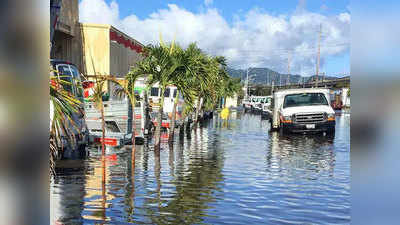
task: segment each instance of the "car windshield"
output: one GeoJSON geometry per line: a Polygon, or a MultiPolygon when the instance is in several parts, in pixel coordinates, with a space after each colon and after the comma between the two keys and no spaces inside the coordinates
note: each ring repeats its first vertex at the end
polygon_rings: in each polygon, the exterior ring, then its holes
{"type": "Polygon", "coordinates": [[[283,108],[290,107],[302,106],[317,105],[328,105],[328,102],[325,97],[324,94],[320,93],[304,93],[300,94],[296,94],[286,95],[284,100],[283,107],[283,108]]]}

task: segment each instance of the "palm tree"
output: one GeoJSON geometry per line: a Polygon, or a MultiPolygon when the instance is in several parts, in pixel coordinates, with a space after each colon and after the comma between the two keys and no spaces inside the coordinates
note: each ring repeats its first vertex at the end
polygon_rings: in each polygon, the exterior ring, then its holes
{"type": "Polygon", "coordinates": [[[142,61],[138,62],[135,68],[135,74],[148,75],[148,85],[152,85],[158,82],[161,92],[161,97],[158,116],[157,117],[157,123],[155,135],[155,146],[160,147],[161,129],[162,117],[163,111],[164,99],[164,95],[166,88],[170,85],[174,85],[173,79],[176,75],[181,69],[181,63],[179,59],[175,57],[180,48],[174,43],[167,45],[162,43],[159,45],[149,45],[144,48],[143,53],[146,57],[142,61]]]}
{"type": "Polygon", "coordinates": [[[101,142],[102,154],[103,159],[105,155],[105,122],[104,111],[103,96],[105,93],[103,89],[104,89],[104,85],[106,81],[105,77],[95,76],[95,85],[93,88],[93,92],[92,99],[94,103],[94,106],[99,110],[101,114],[102,132],[102,140],[101,142]]]}
{"type": "Polygon", "coordinates": [[[135,90],[134,92],[135,87],[135,83],[138,79],[144,75],[141,71],[142,70],[135,68],[137,67],[132,67],[128,73],[126,75],[124,81],[117,80],[115,77],[110,77],[107,79],[119,86],[119,89],[118,87],[114,90],[115,94],[116,94],[121,97],[123,96],[127,96],[129,100],[132,107],[132,125],[131,129],[132,137],[132,151],[136,150],[135,149],[135,138],[136,122],[135,124],[136,118],[135,111],[136,99],[135,90]]]}
{"type": "Polygon", "coordinates": [[[202,71],[201,69],[203,79],[200,79],[199,82],[204,83],[205,87],[204,89],[200,89],[197,107],[196,108],[196,119],[198,116],[200,111],[203,107],[204,104],[208,110],[213,110],[218,100],[222,96],[224,96],[227,91],[226,87],[227,87],[226,83],[230,78],[226,70],[226,60],[223,56],[209,57],[205,56],[203,59],[202,71]],[[203,101],[200,100],[203,99],[203,101]]]}
{"type": "Polygon", "coordinates": [[[224,109],[226,106],[226,99],[229,97],[233,97],[241,91],[242,87],[240,82],[240,78],[232,78],[228,77],[223,80],[220,90],[220,97],[223,98],[224,98],[224,109]]]}
{"type": "Polygon", "coordinates": [[[182,127],[184,127],[184,122],[188,114],[189,110],[193,108],[194,101],[196,97],[196,89],[192,88],[194,87],[192,80],[193,80],[193,72],[195,69],[192,64],[193,60],[193,56],[190,50],[190,46],[194,47],[194,44],[191,44],[188,49],[184,50],[180,48],[176,48],[176,52],[175,52],[174,56],[179,62],[181,66],[176,71],[171,77],[173,85],[177,86],[177,93],[174,100],[173,110],[172,114],[171,127],[169,137],[169,142],[173,141],[174,135],[175,126],[176,118],[176,110],[180,93],[183,95],[184,103],[184,107],[186,111],[183,118],[181,118],[182,122],[183,122],[182,127]]]}
{"type": "Polygon", "coordinates": [[[212,64],[212,59],[203,53],[200,48],[199,49],[195,43],[192,44],[185,50],[189,60],[189,73],[190,75],[187,80],[188,85],[188,89],[195,91],[196,101],[195,124],[197,124],[201,106],[205,96],[210,95],[214,93],[213,85],[211,84],[212,78],[215,73],[214,73],[213,69],[215,69],[212,64]]]}
{"type": "Polygon", "coordinates": [[[73,132],[73,129],[80,130],[75,127],[75,124],[72,118],[73,114],[79,112],[79,110],[81,103],[79,100],[70,95],[67,91],[63,89],[61,83],[65,82],[67,81],[60,80],[55,76],[50,76],[50,129],[49,150],[50,170],[51,174],[55,175],[55,161],[58,157],[58,153],[59,149],[63,149],[61,138],[62,136],[67,137],[72,144],[75,140],[73,132]]]}

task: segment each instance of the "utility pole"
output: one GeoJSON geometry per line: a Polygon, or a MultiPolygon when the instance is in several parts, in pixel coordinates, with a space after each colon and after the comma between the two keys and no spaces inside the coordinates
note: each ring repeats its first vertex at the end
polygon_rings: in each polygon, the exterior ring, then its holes
{"type": "Polygon", "coordinates": [[[320,24],[320,28],[319,32],[318,41],[317,56],[316,71],[316,79],[315,84],[316,82],[316,87],[318,87],[318,78],[319,74],[320,58],[320,46],[322,31],[322,24],[320,24]]]}
{"type": "Polygon", "coordinates": [[[290,85],[290,66],[291,54],[289,51],[288,56],[288,75],[286,83],[286,85],[290,85]]]}
{"type": "Polygon", "coordinates": [[[248,95],[249,91],[249,68],[247,68],[247,75],[246,90],[246,95],[247,99],[248,97],[249,93],[248,95]]]}
{"type": "Polygon", "coordinates": [[[274,81],[272,81],[271,94],[272,95],[273,95],[274,89],[274,81]]]}

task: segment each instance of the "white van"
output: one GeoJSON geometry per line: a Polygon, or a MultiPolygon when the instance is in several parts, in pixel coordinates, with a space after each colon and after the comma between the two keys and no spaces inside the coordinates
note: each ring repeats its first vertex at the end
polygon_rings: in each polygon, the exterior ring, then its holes
{"type": "MultiPolygon", "coordinates": [[[[176,117],[176,126],[180,125],[181,121],[184,100],[182,95],[179,92],[175,86],[168,86],[164,93],[164,100],[163,111],[164,113],[162,117],[162,127],[166,128],[170,128],[170,122],[172,118],[172,115],[175,97],[179,94],[178,98],[178,102],[176,112],[177,116],[176,117]]],[[[156,126],[156,114],[158,113],[159,105],[161,98],[161,90],[157,84],[151,87],[148,94],[149,98],[149,104],[152,109],[152,119],[155,126],[156,126]]]]}
{"type": "Polygon", "coordinates": [[[273,115],[271,122],[271,127],[273,130],[280,129],[283,133],[290,132],[305,132],[309,131],[320,132],[325,132],[328,134],[335,134],[335,113],[330,104],[329,89],[309,88],[307,89],[291,89],[278,91],[274,93],[271,108],[273,115]]]}

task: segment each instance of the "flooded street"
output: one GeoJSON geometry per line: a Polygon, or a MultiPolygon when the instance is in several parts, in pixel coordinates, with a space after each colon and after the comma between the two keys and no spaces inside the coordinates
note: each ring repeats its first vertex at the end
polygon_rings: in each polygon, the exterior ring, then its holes
{"type": "Polygon", "coordinates": [[[350,114],[338,113],[336,119],[336,134],[334,138],[317,135],[281,135],[277,132],[269,132],[269,121],[260,119],[260,115],[245,114],[233,112],[227,123],[216,117],[192,133],[191,138],[186,137],[182,143],[177,136],[174,145],[163,144],[159,155],[153,149],[150,143],[137,147],[133,158],[130,147],[119,149],[108,149],[105,164],[101,160],[101,150],[91,148],[89,159],[81,161],[62,161],[57,170],[58,177],[51,183],[51,207],[52,219],[60,224],[229,224],[350,224],[350,114]]]}

